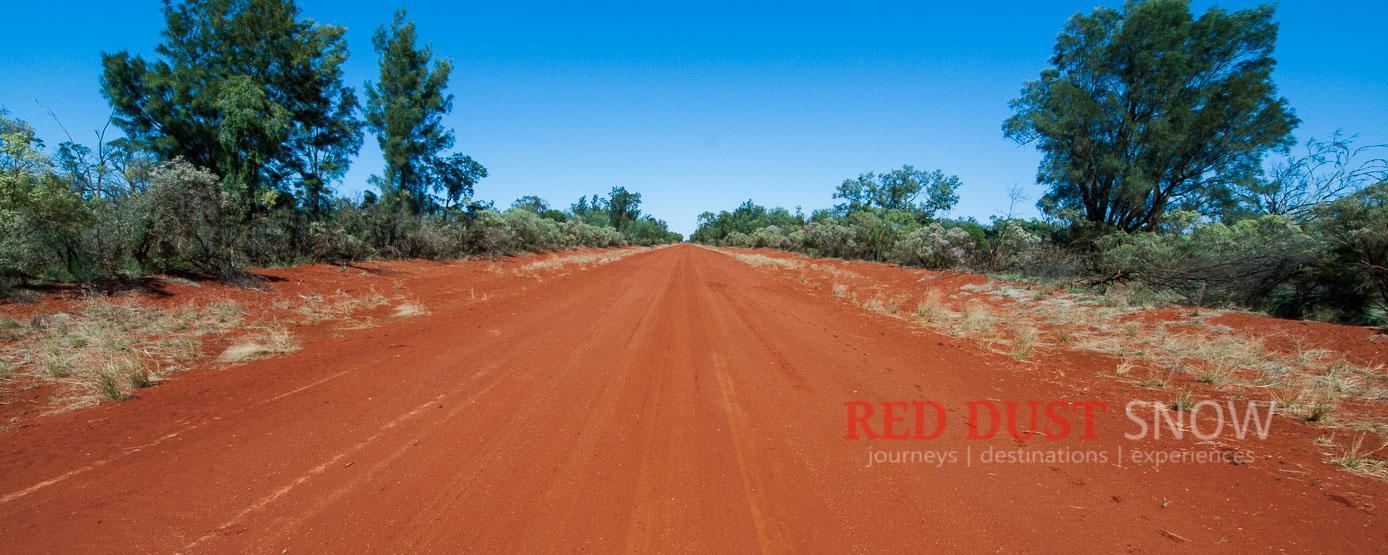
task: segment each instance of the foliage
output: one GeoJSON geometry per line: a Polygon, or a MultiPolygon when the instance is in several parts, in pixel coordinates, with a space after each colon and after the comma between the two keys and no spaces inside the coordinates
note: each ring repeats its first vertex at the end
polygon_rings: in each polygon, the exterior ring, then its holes
{"type": "Polygon", "coordinates": [[[469,156],[457,153],[453,153],[447,156],[435,159],[431,165],[431,172],[437,188],[444,193],[444,208],[452,207],[463,201],[471,198],[474,194],[476,185],[489,174],[487,169],[469,156]]]}
{"type": "Polygon", "coordinates": [[[7,288],[10,282],[43,278],[86,277],[81,266],[80,248],[81,232],[92,220],[92,215],[85,202],[54,173],[51,161],[44,157],[41,150],[43,145],[26,122],[10,118],[0,109],[0,290],[7,288]]]}
{"type": "MultiPolygon", "coordinates": [[[[454,133],[443,125],[442,117],[451,111],[453,96],[444,92],[452,70],[452,63],[445,59],[435,60],[430,46],[418,47],[414,23],[406,21],[404,9],[396,11],[390,27],[377,29],[372,41],[380,58],[378,83],[367,85],[366,122],[378,141],[386,161],[385,175],[381,181],[383,192],[400,196],[399,200],[417,214],[430,208],[430,167],[439,153],[453,145],[454,133]]],[[[463,170],[462,175],[468,175],[468,167],[460,161],[445,163],[446,170],[463,170]]],[[[448,199],[455,200],[459,197],[451,192],[462,182],[456,181],[449,187],[448,199]]]]}
{"type": "Polygon", "coordinates": [[[1385,313],[1388,309],[1388,180],[1369,187],[1355,194],[1317,208],[1317,222],[1328,245],[1323,258],[1315,269],[1321,283],[1329,288],[1328,302],[1351,320],[1385,323],[1385,313]]]}
{"type": "Polygon", "coordinates": [[[941,224],[932,222],[909,233],[894,245],[891,255],[892,260],[905,264],[941,269],[959,267],[971,258],[976,243],[966,230],[957,227],[946,229],[941,224]]]}
{"type": "Polygon", "coordinates": [[[928,172],[916,169],[908,164],[899,169],[879,175],[871,172],[859,175],[856,179],[845,180],[836,190],[833,197],[845,201],[834,208],[842,215],[867,210],[902,211],[913,213],[923,222],[935,219],[938,215],[951,209],[958,202],[957,189],[962,184],[958,176],[948,175],[939,170],[928,172]]]}
{"type": "Polygon", "coordinates": [[[297,185],[307,206],[317,210],[328,194],[327,184],[341,177],[360,144],[359,124],[355,118],[356,94],[342,83],[341,65],[348,56],[343,28],[300,19],[297,7],[289,0],[191,0],[164,5],[166,27],[154,62],[126,52],[103,55],[102,91],[116,112],[115,122],[128,136],[163,159],[181,158],[233,181],[246,207],[255,207],[264,187],[290,193],[297,185]]]}
{"type": "Polygon", "coordinates": [[[155,169],[149,188],[139,197],[137,212],[139,221],[132,254],[142,267],[157,272],[184,271],[215,277],[232,277],[243,269],[244,263],[238,232],[240,216],[236,192],[223,190],[219,177],[180,158],[155,169]]]}
{"type": "Polygon", "coordinates": [[[1239,221],[1230,225],[1218,222],[1196,222],[1187,230],[1169,233],[1138,232],[1114,234],[1101,239],[1098,262],[1099,271],[1113,278],[1134,281],[1149,287],[1177,293],[1195,304],[1232,304],[1240,306],[1256,306],[1289,285],[1289,280],[1316,259],[1316,240],[1286,216],[1263,216],[1239,221]]]}
{"type": "Polygon", "coordinates": [[[769,226],[785,227],[805,225],[804,218],[796,214],[792,214],[783,208],[768,209],[755,203],[749,199],[732,211],[722,211],[718,213],[704,212],[699,215],[697,229],[691,236],[692,241],[717,244],[733,232],[748,234],[769,226]]]}
{"type": "Polygon", "coordinates": [[[1277,97],[1271,78],[1276,30],[1271,6],[1232,12],[1213,8],[1196,19],[1187,0],[1133,0],[1119,10],[1104,8],[1071,18],[1056,43],[1051,68],[1024,86],[1020,97],[1010,103],[1016,114],[1005,122],[1004,133],[1021,143],[1034,142],[1044,155],[1037,180],[1051,187],[1039,204],[1048,215],[1102,230],[1154,231],[1172,209],[1187,208],[1214,216],[1228,204],[1233,186],[1255,178],[1263,152],[1287,145],[1297,120],[1284,99],[1277,97]]]}
{"type": "MultiPolygon", "coordinates": [[[[628,191],[625,187],[615,186],[606,197],[596,195],[582,197],[570,207],[570,211],[574,219],[587,225],[598,227],[606,226],[616,230],[631,244],[650,245],[678,242],[683,239],[680,234],[669,231],[667,223],[649,216],[642,217],[640,209],[641,199],[640,193],[628,191]]],[[[548,207],[545,204],[534,205],[533,201],[527,201],[531,208],[548,207]]],[[[545,215],[552,218],[556,216],[553,211],[544,210],[545,215]]],[[[519,199],[517,203],[525,204],[519,199]]]]}
{"type": "Polygon", "coordinates": [[[1388,180],[1388,158],[1384,158],[1388,145],[1355,146],[1352,140],[1337,132],[1327,140],[1309,140],[1305,147],[1305,154],[1298,156],[1289,155],[1272,163],[1264,177],[1235,190],[1236,199],[1240,204],[1239,213],[1255,215],[1287,215],[1304,222],[1308,220],[1320,206],[1355,192],[1370,184],[1388,180]]]}

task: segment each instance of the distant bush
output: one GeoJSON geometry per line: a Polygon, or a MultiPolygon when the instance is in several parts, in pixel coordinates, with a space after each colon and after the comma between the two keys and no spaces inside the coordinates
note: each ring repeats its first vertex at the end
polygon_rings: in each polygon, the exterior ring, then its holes
{"type": "Polygon", "coordinates": [[[957,227],[947,229],[937,222],[916,229],[903,237],[894,246],[891,252],[891,259],[899,263],[937,269],[946,269],[960,267],[973,257],[976,243],[966,230],[957,227]]]}
{"type": "Polygon", "coordinates": [[[1008,219],[996,226],[997,231],[995,236],[988,244],[986,266],[995,270],[1012,270],[1031,265],[1041,257],[1042,239],[1026,229],[1022,223],[1016,220],[1008,219]]]}

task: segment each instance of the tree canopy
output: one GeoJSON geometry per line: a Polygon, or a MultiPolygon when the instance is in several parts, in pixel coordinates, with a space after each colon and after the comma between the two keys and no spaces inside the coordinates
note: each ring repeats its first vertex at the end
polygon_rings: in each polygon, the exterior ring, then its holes
{"type": "Polygon", "coordinates": [[[1044,156],[1037,179],[1051,188],[1038,204],[1049,215],[1103,229],[1153,230],[1170,210],[1180,208],[1212,213],[1230,202],[1230,188],[1259,174],[1261,158],[1267,150],[1286,146],[1298,121],[1284,98],[1278,97],[1271,76],[1277,27],[1271,6],[1231,12],[1214,8],[1195,18],[1187,0],[1130,0],[1121,10],[1102,8],[1071,18],[1055,44],[1052,65],[1036,81],[1028,82],[1011,105],[1016,113],[1003,124],[1006,136],[1023,143],[1035,143],[1044,156]]]}
{"type": "Polygon", "coordinates": [[[116,124],[132,139],[166,159],[179,157],[216,172],[238,187],[251,206],[263,201],[260,190],[290,192],[297,186],[306,205],[318,209],[329,195],[328,184],[340,178],[361,144],[355,92],[343,85],[341,65],[348,55],[343,28],[299,18],[299,9],[289,0],[192,0],[163,6],[166,25],[154,62],[124,51],[103,56],[102,91],[113,107],[116,124]]]}
{"type": "Polygon", "coordinates": [[[836,205],[836,210],[844,214],[867,209],[911,212],[924,221],[932,220],[958,203],[957,189],[962,183],[957,176],[943,174],[941,170],[928,171],[918,170],[908,164],[898,169],[879,175],[872,172],[860,175],[855,179],[845,180],[836,190],[832,197],[846,201],[836,205]]]}
{"type": "Polygon", "coordinates": [[[442,119],[452,109],[453,96],[445,92],[452,69],[451,62],[445,59],[435,59],[429,46],[418,46],[414,23],[406,20],[404,9],[397,11],[390,26],[379,28],[373,37],[373,44],[380,57],[378,82],[366,84],[366,121],[384,153],[386,165],[382,185],[386,192],[400,194],[415,212],[423,212],[429,205],[430,174],[428,170],[440,152],[451,147],[454,141],[453,132],[444,125],[442,119]]]}

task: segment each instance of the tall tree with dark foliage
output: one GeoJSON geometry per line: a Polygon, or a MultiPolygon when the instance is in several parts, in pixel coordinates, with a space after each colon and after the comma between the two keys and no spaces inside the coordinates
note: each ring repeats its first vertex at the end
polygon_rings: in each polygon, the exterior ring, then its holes
{"type": "Polygon", "coordinates": [[[444,126],[442,119],[452,108],[452,95],[445,92],[452,69],[451,62],[445,59],[435,60],[430,46],[417,46],[415,25],[406,20],[405,11],[400,9],[389,27],[378,29],[372,42],[380,57],[380,74],[378,83],[367,83],[366,123],[376,137],[385,156],[385,174],[381,183],[387,197],[394,195],[417,214],[430,208],[430,168],[440,152],[451,147],[454,141],[453,132],[444,126]]]}
{"type": "Polygon", "coordinates": [[[1011,103],[1015,113],[1004,125],[1005,134],[1021,143],[1034,142],[1044,155],[1037,179],[1051,188],[1039,203],[1048,214],[1102,230],[1154,230],[1172,208],[1186,208],[1214,214],[1231,204],[1231,186],[1257,178],[1262,157],[1269,149],[1285,147],[1298,121],[1284,99],[1278,96],[1271,78],[1277,29],[1271,6],[1231,12],[1214,8],[1195,18],[1187,0],[1130,1],[1120,10],[1104,8],[1071,19],[1057,40],[1051,67],[1023,88],[1021,96],[1011,103]]]}
{"type": "Polygon", "coordinates": [[[290,0],[191,0],[163,6],[166,27],[154,61],[124,52],[103,55],[102,92],[112,104],[118,124],[127,135],[166,159],[180,157],[225,177],[223,185],[236,190],[249,208],[281,202],[267,191],[290,193],[298,188],[303,204],[316,212],[332,194],[328,184],[340,178],[362,142],[355,93],[343,84],[341,65],[348,55],[343,28],[300,18],[298,7],[290,0]]]}

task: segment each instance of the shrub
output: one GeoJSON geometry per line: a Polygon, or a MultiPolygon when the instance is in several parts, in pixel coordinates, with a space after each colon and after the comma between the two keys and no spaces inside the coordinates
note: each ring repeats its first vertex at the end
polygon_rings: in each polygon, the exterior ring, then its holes
{"type": "Polygon", "coordinates": [[[139,197],[137,210],[139,221],[133,254],[143,267],[157,271],[187,271],[215,277],[226,277],[240,273],[245,262],[239,247],[237,228],[242,219],[237,205],[238,193],[223,190],[216,175],[180,159],[176,159],[156,167],[152,175],[149,188],[139,197]]]}
{"type": "Polygon", "coordinates": [[[972,237],[965,230],[958,228],[945,228],[938,223],[932,223],[906,234],[896,244],[891,253],[891,259],[906,265],[916,265],[937,269],[958,267],[968,260],[972,254],[975,243],[972,237]]]}
{"type": "Polygon", "coordinates": [[[784,249],[790,246],[789,241],[782,233],[781,227],[771,225],[757,230],[752,233],[751,238],[753,245],[757,247],[777,249],[784,249]]]}
{"type": "Polygon", "coordinates": [[[1041,243],[1041,239],[1025,229],[1021,223],[1015,220],[1009,219],[1001,222],[996,226],[996,235],[990,243],[990,258],[987,265],[993,269],[1002,270],[1013,269],[1024,265],[1031,261],[1038,253],[1041,243]]]}
{"type": "Polygon", "coordinates": [[[29,125],[19,120],[10,119],[0,110],[0,289],[8,287],[9,282],[43,278],[82,277],[84,257],[80,247],[83,233],[94,219],[89,205],[54,173],[52,162],[42,156],[40,142],[29,125]]]}
{"type": "Polygon", "coordinates": [[[1100,239],[1097,265],[1101,273],[1115,280],[1131,280],[1153,288],[1174,292],[1195,303],[1262,305],[1315,259],[1317,242],[1286,216],[1261,216],[1228,225],[1216,222],[1194,224],[1189,230],[1166,233],[1117,233],[1100,239]]]}
{"type": "Polygon", "coordinates": [[[534,212],[522,209],[512,208],[502,214],[502,218],[507,228],[510,243],[507,250],[514,251],[525,250],[542,251],[553,250],[572,245],[567,243],[559,225],[553,221],[542,217],[534,212]]]}
{"type": "Polygon", "coordinates": [[[1388,306],[1388,182],[1383,182],[1319,208],[1316,213],[1319,230],[1328,243],[1327,248],[1315,268],[1316,282],[1326,290],[1325,300],[1350,320],[1381,323],[1385,320],[1384,313],[1388,306]]]}
{"type": "Polygon", "coordinates": [[[804,247],[809,254],[820,256],[848,258],[856,250],[853,230],[841,224],[833,222],[812,222],[803,229],[804,241],[804,247]]]}
{"type": "Polygon", "coordinates": [[[722,246],[735,247],[751,247],[755,246],[755,241],[752,236],[741,232],[734,231],[728,234],[722,241],[722,246]]]}

